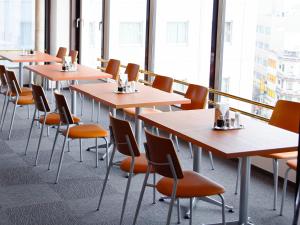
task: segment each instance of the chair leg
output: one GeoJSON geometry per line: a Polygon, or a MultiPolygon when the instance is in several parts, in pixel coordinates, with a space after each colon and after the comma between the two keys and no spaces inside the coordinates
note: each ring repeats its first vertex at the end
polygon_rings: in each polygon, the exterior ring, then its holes
{"type": "Polygon", "coordinates": [[[5,96],[2,109],[0,123],[2,123],[2,120],[4,113],[7,102],[8,97],[7,96],[6,94],[5,96]]]}
{"type": "Polygon", "coordinates": [[[84,100],[84,95],[82,95],[81,102],[81,117],[83,114],[84,100]]]}
{"type": "Polygon", "coordinates": [[[106,146],[106,168],[108,168],[109,164],[109,154],[108,150],[109,146],[108,141],[104,136],[103,140],[104,139],[106,146]]]}
{"type": "Polygon", "coordinates": [[[29,133],[28,138],[26,145],[25,152],[25,156],[27,154],[27,150],[28,150],[29,143],[31,136],[34,123],[35,119],[36,113],[37,110],[35,109],[31,125],[29,133]]]}
{"type": "Polygon", "coordinates": [[[153,204],[156,204],[156,187],[155,189],[156,181],[156,175],[154,171],[153,173],[153,204]]]}
{"type": "Polygon", "coordinates": [[[273,171],[274,175],[273,173],[274,179],[274,195],[273,206],[273,210],[276,210],[277,206],[277,202],[278,186],[278,161],[277,159],[273,159],[273,171]]]}
{"type": "Polygon", "coordinates": [[[68,141],[68,147],[67,145],[68,149],[68,152],[70,152],[70,143],[71,139],[69,140],[68,141]]]}
{"type": "Polygon", "coordinates": [[[30,116],[30,105],[27,105],[27,109],[28,113],[27,117],[29,120],[30,116]]]}
{"type": "MultiPolygon", "coordinates": [[[[35,162],[35,164],[33,165],[37,166],[38,157],[40,148],[40,146],[43,134],[43,130],[45,125],[46,119],[44,119],[44,121],[42,125],[40,134],[38,144],[36,155],[35,162]]],[[[45,116],[46,118],[46,115],[45,116]]]]}
{"type": "Polygon", "coordinates": [[[189,225],[192,225],[192,218],[193,204],[193,198],[191,198],[189,199],[190,211],[190,216],[189,225]]]}
{"type": "Polygon", "coordinates": [[[84,161],[82,159],[82,139],[79,139],[80,155],[80,162],[84,161]]]}
{"type": "Polygon", "coordinates": [[[172,193],[169,207],[167,219],[166,225],[170,225],[170,224],[172,213],[173,208],[176,197],[177,183],[174,182],[173,188],[173,192],[172,193]]]}
{"type": "Polygon", "coordinates": [[[12,130],[15,117],[16,110],[17,106],[17,104],[14,104],[14,106],[11,122],[8,136],[8,140],[10,140],[12,130]]]}
{"type": "Polygon", "coordinates": [[[58,182],[59,177],[61,169],[63,157],[64,155],[64,150],[68,134],[68,131],[67,133],[64,140],[63,145],[61,152],[59,163],[56,177],[55,184],[59,183],[58,182]]]}
{"type": "Polygon", "coordinates": [[[144,180],[140,195],[138,202],[137,208],[135,214],[134,218],[133,225],[136,225],[137,219],[141,205],[143,197],[147,183],[150,171],[150,167],[148,165],[147,174],[146,172],[144,180]]]}
{"type": "Polygon", "coordinates": [[[214,165],[213,156],[211,152],[210,151],[208,152],[211,166],[211,169],[214,170],[214,165]]]}
{"type": "Polygon", "coordinates": [[[238,163],[237,174],[236,181],[235,190],[234,194],[236,195],[238,194],[239,180],[240,182],[241,172],[241,166],[242,162],[241,158],[238,158],[238,163]]]}
{"type": "Polygon", "coordinates": [[[180,151],[179,147],[179,143],[178,138],[175,134],[174,136],[177,149],[178,153],[180,151]]]}
{"type": "Polygon", "coordinates": [[[193,150],[191,142],[189,142],[188,145],[189,145],[189,149],[191,158],[193,158],[193,150]]]}
{"type": "Polygon", "coordinates": [[[220,198],[221,198],[222,206],[222,224],[225,225],[226,225],[225,212],[225,201],[223,195],[219,194],[220,198]]]}
{"type": "Polygon", "coordinates": [[[101,105],[99,101],[98,103],[98,107],[97,118],[97,123],[99,123],[100,113],[101,109],[101,105]]]}
{"type": "Polygon", "coordinates": [[[156,129],[156,133],[159,137],[160,133],[159,135],[159,130],[156,126],[155,131],[156,129]]]}
{"type": "Polygon", "coordinates": [[[94,113],[94,99],[92,99],[92,110],[91,117],[91,121],[93,121],[94,113]]]}
{"type": "Polygon", "coordinates": [[[122,223],[123,219],[126,206],[129,190],[131,182],[132,176],[133,176],[134,164],[134,159],[133,157],[131,162],[130,169],[130,170],[127,182],[125,194],[122,207],[120,222],[119,224],[122,225],[122,223]]]}
{"type": "Polygon", "coordinates": [[[288,168],[285,173],[284,183],[283,188],[282,198],[280,212],[280,216],[284,215],[283,214],[283,211],[284,205],[286,194],[287,186],[288,174],[291,169],[292,168],[288,168]]]}
{"type": "Polygon", "coordinates": [[[114,154],[115,156],[116,147],[114,146],[110,160],[110,161],[106,174],[102,189],[100,196],[99,202],[98,204],[97,211],[99,211],[103,196],[104,192],[108,179],[110,171],[110,170],[113,164],[114,154]]]}
{"type": "Polygon", "coordinates": [[[177,221],[178,219],[177,223],[180,224],[181,222],[180,207],[180,201],[178,197],[177,200],[177,221]]]}
{"type": "Polygon", "coordinates": [[[4,114],[2,118],[1,125],[1,131],[3,131],[3,128],[6,116],[9,104],[9,100],[8,99],[5,107],[4,114]]]}
{"type": "Polygon", "coordinates": [[[57,130],[55,136],[55,137],[51,153],[48,166],[48,170],[50,170],[52,158],[53,158],[53,155],[56,143],[59,132],[59,127],[58,125],[57,130]]]}
{"type": "Polygon", "coordinates": [[[96,147],[95,145],[96,151],[96,158],[95,156],[96,160],[96,168],[98,168],[99,155],[98,154],[98,140],[97,137],[95,141],[96,147]]]}

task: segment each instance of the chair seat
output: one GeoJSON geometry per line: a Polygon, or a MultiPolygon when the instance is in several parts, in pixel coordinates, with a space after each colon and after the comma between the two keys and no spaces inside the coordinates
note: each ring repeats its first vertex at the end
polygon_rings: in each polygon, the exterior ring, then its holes
{"type": "Polygon", "coordinates": [[[19,105],[29,105],[34,104],[34,100],[32,95],[27,95],[25,96],[19,96],[18,101],[16,103],[19,105]]]}
{"type": "MultiPolygon", "coordinates": [[[[60,122],[60,115],[57,113],[51,113],[46,116],[46,120],[45,124],[50,125],[58,125],[60,122]]],[[[80,118],[73,115],[72,116],[72,117],[75,123],[76,123],[80,122],[80,118]]],[[[39,120],[40,123],[44,123],[44,116],[42,115],[39,120]]]]}
{"type": "Polygon", "coordinates": [[[288,160],[287,163],[288,167],[289,167],[294,170],[297,170],[297,160],[295,159],[291,160],[288,160]]]}
{"type": "MultiPolygon", "coordinates": [[[[109,132],[100,126],[95,124],[81,124],[83,125],[79,125],[72,127],[70,127],[68,137],[73,139],[80,138],[96,138],[107,137],[109,132]]],[[[64,130],[63,133],[64,137],[66,134],[66,130],[64,130]]]]}
{"type": "Polygon", "coordinates": [[[296,158],[298,154],[297,151],[293,151],[291,152],[277,153],[265,155],[260,155],[263,157],[277,159],[289,159],[296,158]]]}
{"type": "MultiPolygon", "coordinates": [[[[224,193],[224,187],[209,179],[193,171],[183,171],[183,173],[184,177],[182,179],[178,179],[177,191],[176,192],[176,197],[181,198],[201,197],[215,195],[224,193]]],[[[167,196],[171,196],[172,195],[173,185],[174,179],[166,177],[162,177],[164,178],[160,179],[156,186],[157,190],[162,194],[167,196]]]]}
{"type": "MultiPolygon", "coordinates": [[[[134,171],[132,172],[136,174],[139,173],[146,173],[147,171],[148,163],[146,157],[144,153],[141,153],[140,156],[136,157],[135,158],[134,171]]],[[[132,159],[132,157],[128,156],[130,157],[127,157],[123,160],[121,161],[120,168],[122,170],[129,173],[130,171],[130,167],[132,159]]]]}
{"type": "MultiPolygon", "coordinates": [[[[21,92],[20,96],[23,96],[32,95],[32,89],[27,87],[23,87],[21,88],[21,92]]],[[[8,94],[8,96],[12,95],[10,96],[14,96],[16,95],[10,92],[12,91],[9,91],[8,94]]]]}
{"type": "MultiPolygon", "coordinates": [[[[147,114],[147,113],[151,114],[149,113],[158,113],[163,111],[152,108],[142,108],[141,113],[147,114]]],[[[131,116],[135,116],[135,108],[124,108],[123,111],[127,114],[131,116]]]]}

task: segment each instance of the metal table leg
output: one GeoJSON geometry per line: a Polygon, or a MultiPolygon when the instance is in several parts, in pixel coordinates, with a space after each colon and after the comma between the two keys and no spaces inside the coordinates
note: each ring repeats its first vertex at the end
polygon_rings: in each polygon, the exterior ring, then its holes
{"type": "MultiPolygon", "coordinates": [[[[31,87],[33,83],[33,73],[30,69],[29,71],[29,87],[31,87]]],[[[29,65],[32,65],[32,62],[30,62],[29,65]]]]}
{"type": "MultiPolygon", "coordinates": [[[[71,98],[71,110],[74,115],[76,115],[77,99],[77,92],[73,90],[71,96],[72,100],[71,98]]],[[[75,80],[72,80],[71,84],[74,85],[75,85],[75,80]]]]}
{"type": "Polygon", "coordinates": [[[138,115],[141,113],[141,109],[140,107],[136,107],[135,110],[135,136],[138,146],[141,147],[141,140],[142,124],[140,119],[138,119],[138,115]]]}
{"type": "Polygon", "coordinates": [[[22,88],[23,86],[23,62],[20,62],[19,65],[19,83],[22,88]]]}

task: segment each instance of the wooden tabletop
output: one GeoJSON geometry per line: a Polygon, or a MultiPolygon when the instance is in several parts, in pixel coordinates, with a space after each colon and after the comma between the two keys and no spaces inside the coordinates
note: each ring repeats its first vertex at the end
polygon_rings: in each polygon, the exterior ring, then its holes
{"type": "Polygon", "coordinates": [[[52,62],[61,62],[61,59],[43,52],[35,51],[36,52],[32,55],[22,55],[22,52],[16,52],[0,53],[0,57],[1,57],[12,62],[52,62]]]}
{"type": "Polygon", "coordinates": [[[129,94],[117,94],[113,92],[117,89],[117,83],[98,83],[96,84],[87,84],[73,85],[69,87],[74,90],[84,94],[102,103],[114,108],[144,107],[161,106],[165,105],[178,104],[186,104],[190,103],[190,99],[187,99],[180,95],[172,93],[168,93],[154,88],[137,83],[136,87],[140,92],[129,94]]]}
{"type": "Polygon", "coordinates": [[[77,64],[77,71],[72,71],[66,72],[61,70],[63,65],[59,64],[50,64],[48,65],[42,65],[26,66],[25,68],[38,74],[41,76],[53,81],[72,80],[94,80],[104,78],[110,78],[113,76],[109,74],[108,73],[102,72],[100,70],[77,64]]]}
{"type": "Polygon", "coordinates": [[[245,129],[226,131],[217,131],[212,129],[214,120],[214,109],[208,109],[204,110],[191,110],[159,113],[155,114],[141,114],[139,118],[149,124],[176,135],[181,138],[205,149],[211,151],[215,154],[225,158],[235,158],[239,157],[259,155],[263,153],[276,153],[297,150],[298,142],[298,134],[294,133],[269,125],[267,123],[245,116],[241,116],[240,123],[244,125],[245,129]]]}

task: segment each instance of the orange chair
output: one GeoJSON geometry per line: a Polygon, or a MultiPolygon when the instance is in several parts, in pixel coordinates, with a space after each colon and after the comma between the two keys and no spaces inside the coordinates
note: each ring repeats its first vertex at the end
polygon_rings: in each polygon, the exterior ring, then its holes
{"type": "MultiPolygon", "coordinates": [[[[108,131],[98,125],[94,124],[84,124],[76,125],[73,117],[72,116],[65,98],[62,94],[55,93],[56,104],[60,118],[60,124],[57,129],[57,132],[59,132],[65,137],[64,139],[63,146],[61,151],[59,163],[56,178],[55,183],[58,183],[59,176],[61,169],[62,162],[63,158],[65,145],[68,138],[73,139],[79,139],[80,147],[80,162],[82,162],[82,139],[87,139],[92,138],[96,140],[96,169],[98,166],[98,138],[102,138],[106,144],[106,153],[108,157],[108,143],[106,138],[108,135],[108,131]],[[66,126],[66,129],[60,130],[60,126],[66,126]]],[[[49,162],[49,170],[50,167],[58,135],[56,135],[53,146],[49,162]]],[[[108,158],[107,156],[106,165],[108,168],[108,158]]]]}
{"type": "Polygon", "coordinates": [[[63,59],[63,57],[67,55],[67,48],[63,47],[59,47],[56,57],[62,59],[63,59]]]}
{"type": "MultiPolygon", "coordinates": [[[[154,168],[155,172],[163,176],[156,184],[157,191],[164,195],[171,197],[171,199],[166,224],[169,225],[171,218],[172,210],[175,200],[178,201],[177,205],[179,205],[179,198],[186,198],[190,199],[190,224],[192,224],[192,202],[194,197],[203,197],[215,195],[219,195],[222,201],[222,224],[225,225],[225,202],[222,194],[225,192],[224,187],[194,171],[182,170],[178,157],[171,139],[161,137],[154,135],[147,131],[146,132],[146,139],[147,141],[145,145],[146,154],[148,161],[148,170],[145,177],[133,223],[135,225],[136,223],[144,193],[150,171],[150,167],[154,168]]],[[[178,215],[178,223],[180,223],[180,218],[178,215]]]]}
{"type": "Polygon", "coordinates": [[[78,51],[76,50],[71,50],[69,51],[69,55],[71,58],[71,62],[73,63],[77,62],[78,51]]]}
{"type": "MultiPolygon", "coordinates": [[[[122,224],[124,214],[125,210],[132,177],[134,174],[143,173],[147,172],[148,165],[147,160],[145,154],[141,153],[140,152],[134,136],[129,122],[127,121],[118,119],[110,115],[110,123],[111,137],[113,141],[114,146],[110,160],[109,166],[106,175],[100,197],[97,209],[99,211],[104,192],[108,179],[111,167],[116,163],[113,163],[114,157],[116,150],[127,157],[121,161],[120,165],[120,169],[125,172],[129,173],[122,209],[120,221],[120,225],[122,224]]],[[[155,203],[155,187],[156,186],[152,185],[153,189],[153,203],[155,203]]],[[[153,181],[155,185],[155,173],[153,173],[153,181]]]]}
{"type": "Polygon", "coordinates": [[[129,82],[134,81],[138,81],[139,75],[139,70],[140,66],[138,64],[128,63],[125,70],[125,74],[129,75],[128,76],[128,80],[129,82]]]}
{"type": "MultiPolygon", "coordinates": [[[[51,112],[50,107],[43,89],[41,86],[35,85],[33,83],[32,88],[32,92],[35,105],[35,108],[31,125],[25,150],[25,156],[27,153],[28,147],[31,136],[34,123],[34,121],[38,121],[42,124],[39,138],[38,143],[35,160],[35,167],[37,164],[40,146],[43,134],[43,130],[45,126],[45,125],[50,126],[59,126],[60,122],[60,115],[56,112],[49,113],[51,112]],[[37,112],[44,113],[44,115],[39,116],[39,113],[37,116],[37,112]]],[[[80,118],[76,117],[77,116],[72,116],[74,121],[76,124],[80,122],[80,118]]]]}
{"type": "Polygon", "coordinates": [[[283,191],[281,205],[280,214],[282,217],[283,213],[283,209],[286,195],[287,186],[288,176],[289,171],[292,170],[297,171],[297,159],[291,159],[293,160],[288,160],[287,163],[288,168],[285,173],[284,183],[283,187],[283,191]]]}
{"type": "Polygon", "coordinates": [[[6,78],[8,85],[9,89],[8,96],[9,96],[6,104],[3,117],[1,123],[1,132],[3,129],[3,127],[8,107],[10,102],[14,104],[14,107],[8,135],[8,140],[10,139],[13,125],[17,106],[28,106],[28,119],[30,116],[30,111],[29,106],[34,104],[33,95],[32,97],[32,92],[28,92],[22,91],[25,89],[20,88],[19,84],[13,71],[6,71],[6,78]]]}
{"type": "MultiPolygon", "coordinates": [[[[284,100],[278,100],[276,104],[271,117],[268,124],[278,127],[292,132],[299,133],[300,110],[300,102],[295,102],[284,100]]],[[[278,171],[279,167],[278,162],[281,159],[291,159],[297,157],[297,151],[293,151],[295,152],[277,153],[273,154],[261,155],[260,156],[273,159],[274,193],[273,206],[273,210],[276,210],[277,206],[278,179],[278,171]]],[[[236,192],[237,194],[238,183],[240,175],[241,165],[241,161],[239,158],[238,173],[236,185],[236,192]]]]}
{"type": "MultiPolygon", "coordinates": [[[[174,79],[166,76],[156,75],[154,80],[152,84],[152,87],[163,91],[171,93],[174,79]]],[[[162,112],[159,110],[155,109],[155,107],[153,108],[142,108],[141,112],[144,113],[153,113],[162,112]]],[[[125,114],[134,117],[135,115],[135,108],[124,108],[123,110],[125,114]]],[[[171,110],[171,105],[170,107],[170,112],[171,110]]]]}

